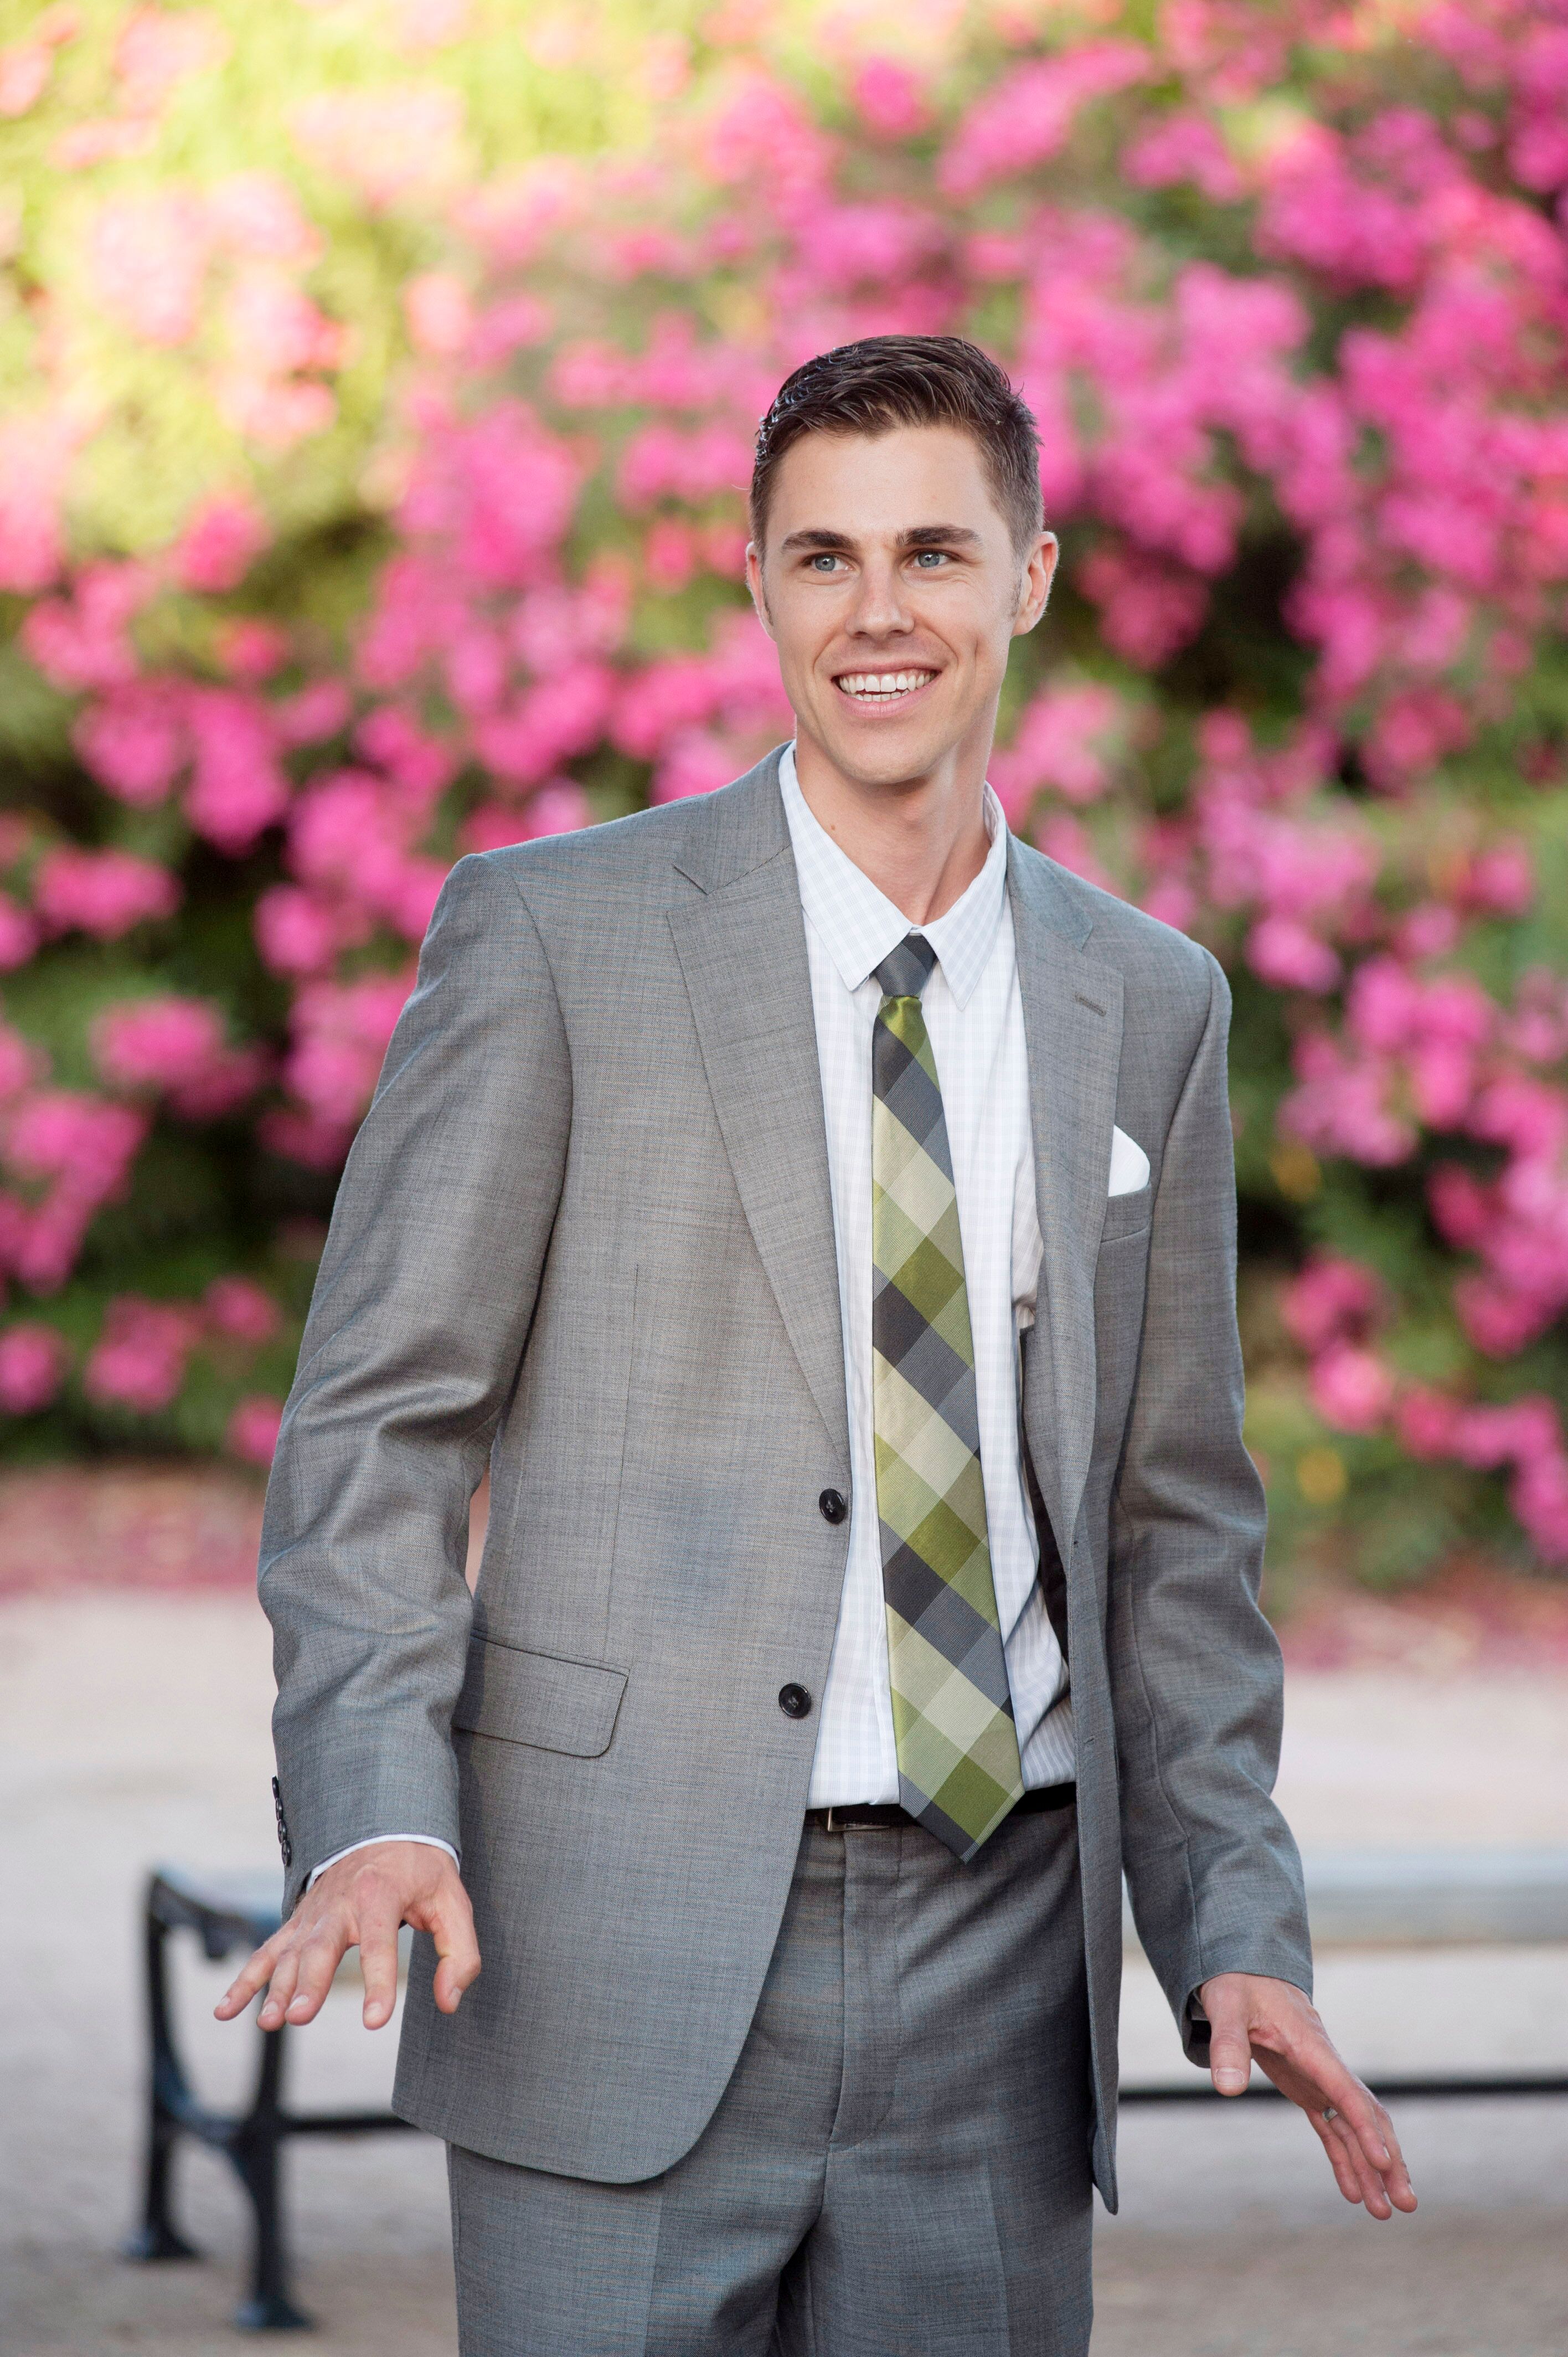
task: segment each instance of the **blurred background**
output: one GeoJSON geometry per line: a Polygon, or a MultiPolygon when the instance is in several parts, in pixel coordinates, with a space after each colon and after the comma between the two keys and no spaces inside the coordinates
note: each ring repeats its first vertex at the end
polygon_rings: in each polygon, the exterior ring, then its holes
{"type": "MultiPolygon", "coordinates": [[[[1325,2009],[1358,2068],[1390,2083],[1531,2079],[1535,2094],[1412,2093],[1401,2111],[1424,2209],[1381,2230],[1344,2212],[1307,2134],[1264,2102],[1221,2108],[1152,2099],[1188,2078],[1139,1959],[1130,1961],[1124,2212],[1101,2233],[1101,2352],[1288,2357],[1371,2350],[1559,2357],[1567,2346],[1568,1878],[1568,13],[1547,0],[227,0],[194,6],[10,4],[0,14],[0,1831],[13,1925],[3,1953],[0,2345],[9,2353],[226,2350],[248,2247],[239,2184],[214,2154],[181,2150],[176,2204],[201,2261],[134,2268],[113,2255],[135,2219],[145,2101],[139,1904],[149,1867],[272,1873],[267,1633],[251,1595],[261,1491],[336,1181],[453,858],[723,784],[790,726],[740,578],[751,432],[784,371],[827,345],[889,328],[971,333],[1005,361],[1033,404],[1063,576],[1045,627],[1016,649],[993,776],[1014,826],[1058,860],[1204,940],[1229,971],[1250,1441],[1271,1495],[1267,1597],[1289,1663],[1283,1796],[1316,1877],[1325,2009]]],[[[330,2349],[421,2357],[454,2348],[440,2152],[414,2136],[298,2144],[285,2162],[296,2292],[330,2349]]],[[[357,2031],[350,1976],[287,2064],[301,2109],[384,2104],[391,2053],[357,2031]]],[[[239,2102],[254,2034],[202,2028],[225,1968],[172,1938],[175,2012],[212,2104],[239,2102]]]]}

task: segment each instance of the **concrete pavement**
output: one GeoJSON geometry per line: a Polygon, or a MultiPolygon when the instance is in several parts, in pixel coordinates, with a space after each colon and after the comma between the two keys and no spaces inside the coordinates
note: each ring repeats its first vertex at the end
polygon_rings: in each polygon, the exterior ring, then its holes
{"type": "MultiPolygon", "coordinates": [[[[5,2357],[227,2357],[245,2244],[239,2194],[210,2156],[188,2156],[180,2190],[184,2222],[207,2256],[198,2265],[136,2270],[112,2256],[133,2215],[141,2057],[135,1916],[138,1888],[154,1859],[235,1867],[272,1859],[269,1636],[249,1597],[99,1592],[0,1604],[0,1873],[12,1900],[10,1934],[0,1946],[0,2350],[5,2357]]],[[[1568,2101],[1407,2104],[1401,2122],[1423,2201],[1419,2217],[1378,2227],[1341,2203],[1304,2123],[1273,2106],[1128,2109],[1123,2118],[1123,2214],[1101,2225],[1096,2357],[1563,2357],[1568,2340],[1568,2101]]],[[[1293,1677],[1283,1798],[1306,1846],[1561,1842],[1568,1838],[1568,1678],[1553,1674],[1416,1678],[1349,1672],[1293,1677]]],[[[304,2298],[321,2320],[324,2357],[454,2357],[441,2155],[423,2138],[299,2147],[290,2157],[289,2206],[304,2298]]],[[[1568,2065],[1568,1958],[1554,1949],[1327,1958],[1319,2001],[1350,2058],[1363,2070],[1568,2065]]],[[[392,2064],[390,2035],[366,2036],[347,1976],[319,2025],[292,2041],[299,2100],[327,2106],[383,2100],[392,2064]]],[[[182,1956],[179,2008],[203,2086],[237,2092],[248,2070],[253,2033],[209,2018],[224,1971],[182,1956]]],[[[1125,2043],[1132,2074],[1185,2076],[1170,2024],[1145,1973],[1130,1976],[1125,2043]]]]}

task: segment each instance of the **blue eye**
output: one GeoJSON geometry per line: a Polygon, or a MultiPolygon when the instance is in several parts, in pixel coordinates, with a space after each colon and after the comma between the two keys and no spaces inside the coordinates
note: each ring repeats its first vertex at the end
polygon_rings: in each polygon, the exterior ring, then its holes
{"type": "Polygon", "coordinates": [[[934,550],[926,550],[918,553],[916,560],[918,565],[934,566],[945,561],[945,552],[934,550]]]}

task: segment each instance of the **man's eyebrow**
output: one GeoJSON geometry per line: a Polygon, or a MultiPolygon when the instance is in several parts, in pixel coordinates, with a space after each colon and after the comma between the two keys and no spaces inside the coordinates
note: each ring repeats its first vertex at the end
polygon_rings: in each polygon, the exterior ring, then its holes
{"type": "MultiPolygon", "coordinates": [[[[907,528],[897,536],[897,545],[907,550],[937,546],[980,546],[981,534],[970,528],[953,524],[937,523],[907,528]]],[[[802,551],[841,553],[852,552],[857,544],[850,535],[831,529],[812,527],[791,532],[779,544],[782,552],[802,551]]]]}
{"type": "Polygon", "coordinates": [[[922,548],[939,545],[945,546],[960,545],[977,546],[981,544],[981,534],[974,530],[954,524],[934,524],[909,528],[898,535],[898,545],[908,548],[922,548]]]}

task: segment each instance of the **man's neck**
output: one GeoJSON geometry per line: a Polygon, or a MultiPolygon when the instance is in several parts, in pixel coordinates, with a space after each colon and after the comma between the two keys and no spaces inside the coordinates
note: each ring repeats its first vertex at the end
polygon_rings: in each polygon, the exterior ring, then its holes
{"type": "Polygon", "coordinates": [[[925,777],[892,784],[870,784],[845,777],[820,748],[802,734],[796,740],[796,772],[801,793],[813,816],[843,853],[915,926],[935,921],[954,906],[983,867],[990,847],[983,813],[984,763],[950,761],[925,777]]]}

